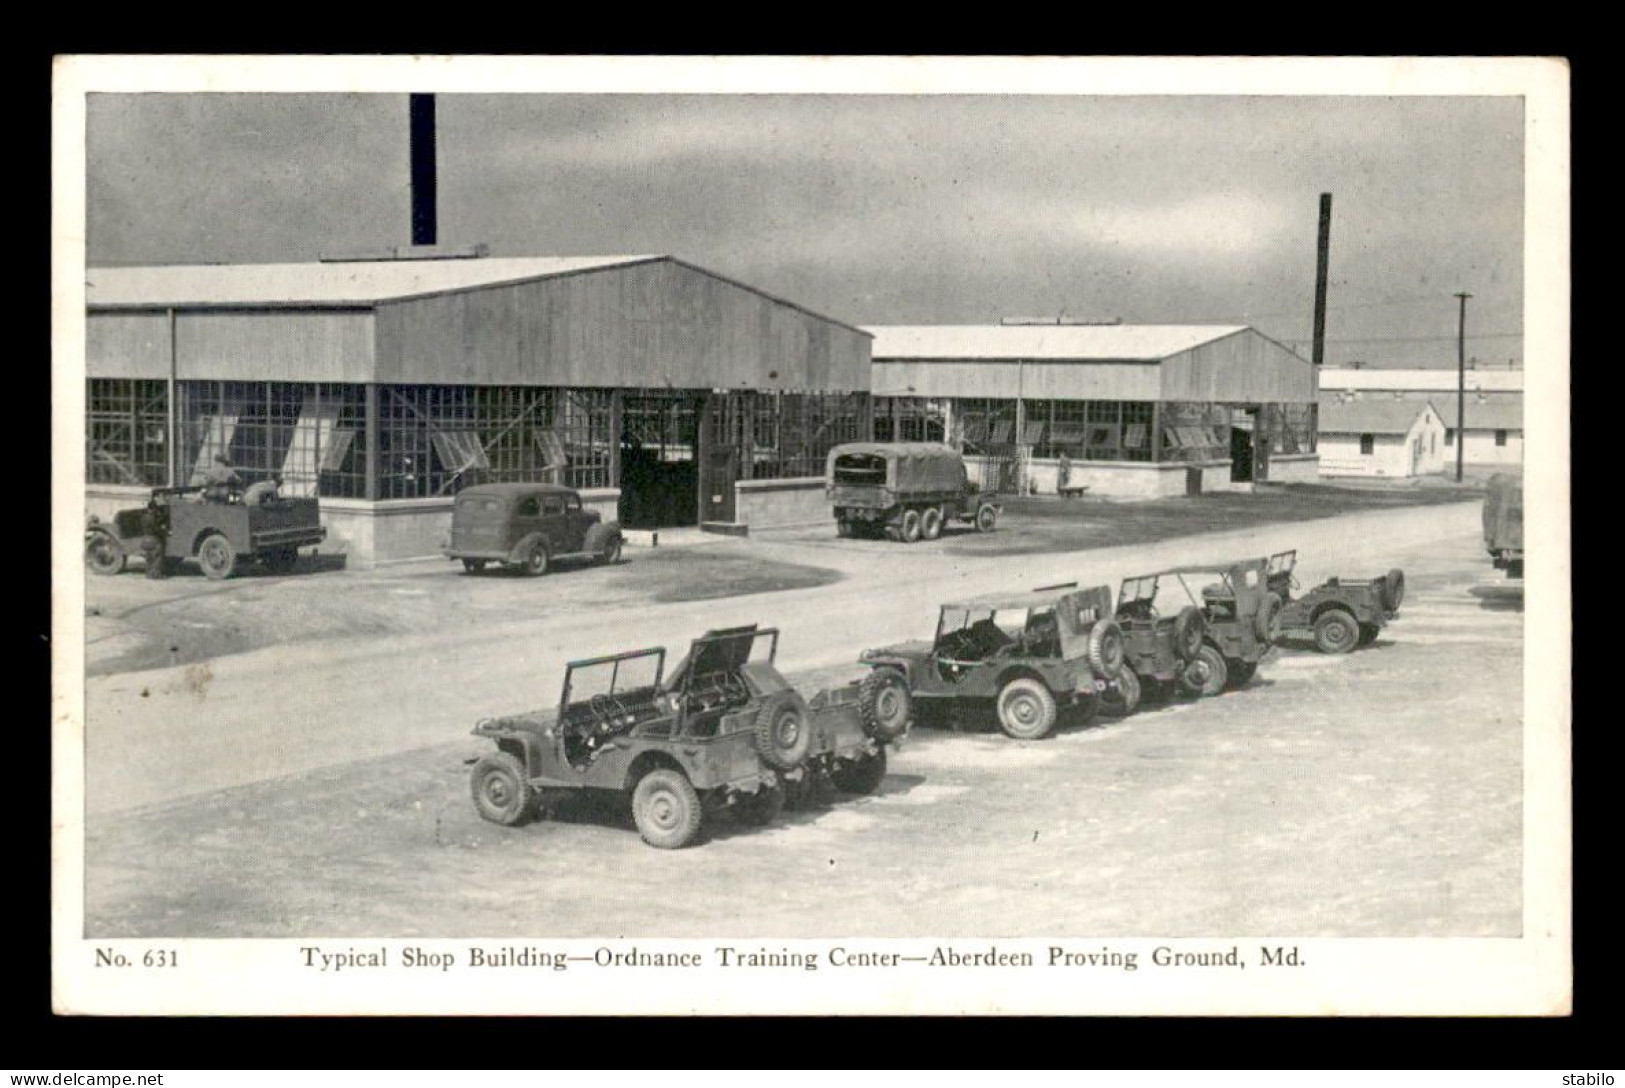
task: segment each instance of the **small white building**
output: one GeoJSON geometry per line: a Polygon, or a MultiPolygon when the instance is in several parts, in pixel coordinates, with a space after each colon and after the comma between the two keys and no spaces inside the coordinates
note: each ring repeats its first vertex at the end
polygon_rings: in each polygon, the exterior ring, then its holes
{"type": "Polygon", "coordinates": [[[1442,472],[1447,462],[1444,421],[1431,402],[1392,397],[1360,396],[1352,399],[1332,398],[1321,400],[1319,411],[1319,441],[1320,469],[1323,476],[1406,478],[1442,472]]]}
{"type": "Polygon", "coordinates": [[[1468,369],[1460,376],[1455,368],[1412,369],[1340,368],[1324,367],[1319,374],[1320,394],[1367,398],[1401,397],[1418,403],[1431,402],[1444,420],[1446,429],[1447,466],[1455,464],[1456,450],[1458,382],[1465,386],[1467,428],[1463,461],[1469,465],[1521,465],[1523,457],[1523,370],[1514,368],[1468,369]]]}
{"type": "MultiPolygon", "coordinates": [[[[1521,394],[1469,394],[1465,399],[1466,426],[1464,440],[1463,461],[1469,465],[1521,465],[1523,460],[1523,399],[1521,394]]],[[[1453,465],[1456,454],[1455,445],[1460,428],[1456,420],[1457,400],[1452,395],[1438,406],[1446,427],[1447,461],[1453,465]]]]}

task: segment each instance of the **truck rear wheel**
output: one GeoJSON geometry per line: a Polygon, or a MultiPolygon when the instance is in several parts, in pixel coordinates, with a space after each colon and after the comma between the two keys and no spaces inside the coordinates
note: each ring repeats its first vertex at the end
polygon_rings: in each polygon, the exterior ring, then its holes
{"type": "Polygon", "coordinates": [[[632,804],[634,821],[643,840],[650,845],[662,849],[678,849],[688,845],[698,836],[703,820],[703,811],[697,791],[681,772],[667,768],[657,768],[642,776],[634,790],[632,804]]]}
{"type": "Polygon", "coordinates": [[[805,710],[798,696],[793,692],[782,692],[767,699],[759,709],[754,728],[755,746],[760,757],[771,766],[780,770],[793,770],[805,760],[810,748],[812,738],[805,710]]]}
{"type": "Polygon", "coordinates": [[[1354,616],[1340,608],[1335,608],[1322,613],[1315,621],[1313,631],[1315,643],[1320,651],[1326,653],[1347,653],[1356,646],[1359,636],[1358,624],[1354,616]]]}
{"type": "Polygon", "coordinates": [[[871,670],[860,682],[858,697],[860,719],[867,733],[878,740],[886,741],[893,740],[905,733],[910,725],[913,711],[911,693],[904,677],[892,668],[871,670]]]}
{"type": "Polygon", "coordinates": [[[997,511],[992,504],[982,504],[977,510],[975,517],[975,524],[978,531],[984,533],[989,533],[995,530],[997,516],[997,511]]]}
{"type": "Polygon", "coordinates": [[[877,790],[887,774],[887,755],[884,747],[875,752],[852,761],[842,761],[831,774],[831,779],[838,789],[846,793],[864,795],[871,794],[877,790]]]}
{"type": "Polygon", "coordinates": [[[236,562],[236,554],[228,539],[223,534],[213,533],[204,539],[199,547],[198,558],[203,571],[210,580],[222,580],[230,577],[235,570],[236,562]]]}
{"type": "Polygon", "coordinates": [[[476,809],[483,819],[505,826],[515,826],[525,821],[532,809],[533,793],[523,766],[515,756],[505,751],[482,756],[471,773],[471,792],[476,809]]]}
{"type": "Polygon", "coordinates": [[[910,508],[903,511],[898,528],[899,536],[902,542],[910,544],[917,542],[921,538],[922,526],[922,521],[920,513],[917,509],[910,508]]]}
{"type": "Polygon", "coordinates": [[[88,534],[86,545],[86,559],[89,569],[94,573],[100,575],[116,575],[126,570],[127,554],[122,544],[113,534],[102,530],[97,530],[88,534]]]}
{"type": "Polygon", "coordinates": [[[934,506],[926,508],[921,517],[921,537],[927,541],[934,541],[940,537],[943,524],[943,516],[940,508],[934,506]]]}
{"type": "Polygon", "coordinates": [[[1036,740],[1047,736],[1053,727],[1057,716],[1057,706],[1053,695],[1043,683],[1029,677],[1017,677],[1006,684],[999,692],[996,703],[997,716],[1002,730],[1012,738],[1022,740],[1036,740]]]}

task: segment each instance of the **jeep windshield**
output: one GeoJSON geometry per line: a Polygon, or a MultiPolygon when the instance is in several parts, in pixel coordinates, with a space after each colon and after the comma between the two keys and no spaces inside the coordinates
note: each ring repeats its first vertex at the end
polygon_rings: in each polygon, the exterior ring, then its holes
{"type": "Polygon", "coordinates": [[[949,605],[942,609],[933,651],[939,656],[951,660],[968,661],[984,660],[1017,643],[1031,630],[1040,630],[1054,623],[1054,607],[1035,608],[1025,607],[998,607],[991,605],[949,605]]]}
{"type": "Polygon", "coordinates": [[[573,662],[567,668],[562,704],[566,706],[587,702],[599,697],[623,697],[633,693],[652,693],[658,686],[662,675],[665,651],[662,647],[573,662]]]}
{"type": "Polygon", "coordinates": [[[760,630],[753,626],[713,631],[693,641],[689,650],[671,671],[663,690],[670,691],[686,689],[698,678],[721,674],[732,675],[747,663],[771,663],[776,655],[777,629],[760,630]]]}

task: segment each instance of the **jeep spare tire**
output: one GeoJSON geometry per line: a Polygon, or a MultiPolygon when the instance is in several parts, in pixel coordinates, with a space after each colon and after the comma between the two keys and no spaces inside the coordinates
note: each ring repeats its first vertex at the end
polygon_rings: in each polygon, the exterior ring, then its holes
{"type": "Polygon", "coordinates": [[[912,696],[904,678],[895,669],[874,669],[860,681],[858,699],[860,719],[866,732],[877,740],[890,741],[902,736],[910,727],[912,715],[912,696]]]}
{"type": "Polygon", "coordinates": [[[799,766],[807,757],[812,740],[806,712],[799,696],[792,692],[782,692],[767,699],[759,709],[754,727],[755,746],[762,759],[775,769],[790,770],[799,766]]]}
{"type": "Polygon", "coordinates": [[[1186,605],[1176,617],[1173,628],[1174,649],[1180,659],[1187,662],[1195,660],[1203,645],[1206,632],[1206,621],[1200,610],[1193,605],[1186,605]]]}
{"type": "Polygon", "coordinates": [[[1379,589],[1382,605],[1388,611],[1393,612],[1398,610],[1404,598],[1405,592],[1405,578],[1402,570],[1395,568],[1389,571],[1381,581],[1379,589]]]}
{"type": "Polygon", "coordinates": [[[1096,622],[1090,629],[1087,644],[1087,659],[1097,678],[1110,679],[1118,676],[1124,664],[1125,651],[1124,638],[1120,627],[1113,620],[1103,619],[1096,622]]]}
{"type": "Polygon", "coordinates": [[[1266,592],[1262,598],[1258,612],[1255,617],[1255,633],[1260,641],[1266,644],[1271,644],[1279,638],[1283,603],[1279,595],[1273,592],[1266,592]]]}

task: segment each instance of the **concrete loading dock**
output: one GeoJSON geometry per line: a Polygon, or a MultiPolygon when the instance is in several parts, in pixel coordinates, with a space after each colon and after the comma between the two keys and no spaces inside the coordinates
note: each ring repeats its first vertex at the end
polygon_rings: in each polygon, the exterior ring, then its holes
{"type": "Polygon", "coordinates": [[[1246,326],[1008,324],[997,326],[872,326],[876,440],[945,441],[962,449],[982,484],[1005,492],[1056,493],[1064,455],[1069,486],[1087,486],[1090,496],[1145,498],[1228,489],[1235,483],[1313,481],[1318,475],[1315,448],[1315,376],[1310,362],[1246,326]]]}
{"type": "Polygon", "coordinates": [[[286,493],[320,496],[330,541],[358,565],[433,554],[447,529],[455,491],[471,483],[546,480],[577,488],[589,504],[633,529],[710,523],[731,527],[822,519],[823,458],[832,445],[869,437],[869,334],[668,256],[499,258],[451,257],[267,265],[92,268],[87,277],[87,507],[104,516],[155,486],[188,483],[218,453],[227,453],[247,482],[280,474],[286,493]]]}

